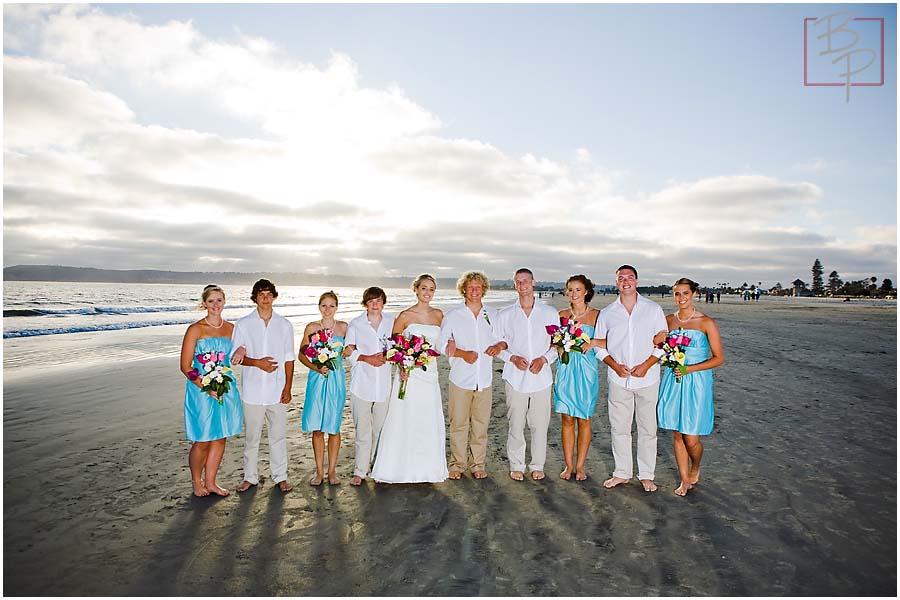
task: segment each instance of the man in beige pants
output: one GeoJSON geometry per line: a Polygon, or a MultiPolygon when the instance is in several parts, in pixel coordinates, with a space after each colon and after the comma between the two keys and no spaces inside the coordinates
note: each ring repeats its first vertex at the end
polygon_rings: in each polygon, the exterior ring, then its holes
{"type": "Polygon", "coordinates": [[[616,272],[616,284],[619,291],[619,299],[611,303],[601,311],[595,337],[606,340],[606,348],[597,348],[598,358],[608,365],[608,405],[615,471],[603,484],[608,489],[627,483],[633,478],[632,439],[631,434],[632,422],[636,420],[638,437],[637,448],[638,476],[645,491],[652,492],[658,488],[654,483],[657,448],[657,422],[656,409],[660,378],[658,362],[663,352],[655,347],[652,340],[657,333],[667,331],[666,319],[660,306],[637,293],[638,281],[636,268],[623,264],[616,272]]]}
{"type": "Polygon", "coordinates": [[[556,350],[550,346],[550,338],[545,326],[559,324],[558,311],[534,298],[534,279],[531,270],[523,268],[516,271],[514,278],[518,301],[500,311],[498,332],[504,349],[498,354],[504,362],[503,378],[506,382],[506,397],[509,426],[507,447],[511,480],[523,481],[526,464],[525,426],[529,428],[531,436],[531,460],[528,466],[533,480],[543,480],[547,448],[547,434],[551,413],[551,393],[553,381],[551,365],[558,355],[556,350]]]}
{"type": "Polygon", "coordinates": [[[472,271],[462,274],[457,283],[457,289],[464,299],[463,303],[447,311],[442,322],[440,341],[438,347],[445,351],[450,363],[448,405],[450,450],[451,456],[448,467],[450,479],[459,479],[468,468],[477,480],[488,477],[485,465],[489,424],[492,402],[492,359],[501,351],[493,326],[497,319],[497,311],[483,306],[482,299],[489,288],[488,277],[480,272],[472,271]]]}

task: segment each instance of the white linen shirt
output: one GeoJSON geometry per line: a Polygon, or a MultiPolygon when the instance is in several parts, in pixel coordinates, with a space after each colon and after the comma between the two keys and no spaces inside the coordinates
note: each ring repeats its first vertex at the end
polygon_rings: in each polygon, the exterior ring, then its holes
{"type": "Polygon", "coordinates": [[[391,383],[391,363],[386,363],[379,368],[359,360],[359,355],[370,355],[384,351],[383,339],[391,335],[395,319],[394,315],[383,313],[381,323],[376,330],[368,320],[366,311],[351,320],[348,326],[346,341],[346,345],[353,345],[357,347],[348,358],[351,365],[350,393],[367,402],[383,402],[387,400],[390,393],[391,383]]]}
{"type": "Polygon", "coordinates": [[[550,346],[550,336],[546,330],[546,325],[559,325],[559,316],[557,311],[548,305],[535,299],[531,314],[527,316],[518,301],[500,311],[498,332],[502,340],[508,344],[508,348],[500,352],[499,356],[505,363],[502,376],[517,392],[528,393],[542,390],[552,385],[553,381],[551,365],[558,357],[556,349],[550,346]],[[515,355],[521,356],[530,362],[542,355],[546,358],[547,362],[538,374],[531,373],[529,369],[520,370],[509,359],[515,355]]]}
{"type": "Polygon", "coordinates": [[[233,329],[232,344],[235,351],[242,346],[246,346],[246,356],[256,359],[267,357],[271,357],[279,363],[275,371],[268,373],[257,367],[243,366],[241,376],[242,381],[241,396],[245,403],[255,405],[270,405],[279,403],[286,381],[284,363],[294,361],[294,332],[292,324],[285,317],[273,312],[268,324],[260,317],[257,309],[237,321],[233,329]]]}
{"type": "Polygon", "coordinates": [[[439,344],[437,348],[441,353],[445,352],[448,341],[452,338],[459,350],[477,351],[478,357],[472,365],[459,357],[450,357],[450,381],[460,388],[467,390],[481,390],[489,388],[492,382],[492,366],[493,358],[484,353],[488,347],[500,341],[493,328],[498,323],[498,310],[482,306],[477,318],[464,302],[446,312],[442,323],[439,344]]]}
{"type": "MultiPolygon", "coordinates": [[[[601,310],[594,338],[606,340],[607,349],[596,348],[598,359],[602,362],[606,356],[612,356],[615,361],[629,368],[639,365],[651,356],[661,357],[664,353],[653,344],[653,338],[659,331],[667,331],[667,324],[662,308],[656,303],[638,294],[636,303],[630,315],[619,298],[601,310]]],[[[653,385],[660,380],[659,364],[654,364],[644,377],[630,376],[626,378],[620,377],[612,368],[608,366],[608,379],[626,389],[639,389],[653,385]]]]}

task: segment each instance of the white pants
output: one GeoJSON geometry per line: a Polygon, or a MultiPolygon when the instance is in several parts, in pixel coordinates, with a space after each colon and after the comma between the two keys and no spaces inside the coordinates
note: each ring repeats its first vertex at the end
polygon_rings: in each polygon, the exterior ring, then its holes
{"type": "Polygon", "coordinates": [[[266,405],[258,405],[243,403],[245,431],[245,447],[243,459],[244,479],[252,484],[259,484],[258,456],[263,424],[267,424],[267,431],[269,446],[269,461],[272,480],[276,484],[287,479],[288,456],[286,435],[287,423],[287,405],[279,403],[266,405]]]}
{"type": "Polygon", "coordinates": [[[636,419],[638,436],[637,445],[638,478],[651,480],[655,479],[655,470],[657,450],[657,415],[656,411],[659,387],[659,383],[634,390],[628,390],[610,380],[609,385],[608,406],[611,431],[612,450],[615,464],[613,476],[630,480],[633,476],[632,443],[632,422],[636,419]]]}
{"type": "Polygon", "coordinates": [[[377,402],[367,402],[351,393],[351,412],[355,428],[355,460],[354,475],[364,479],[369,475],[371,467],[374,461],[374,454],[381,431],[388,411],[389,401],[377,402]]]}
{"type": "Polygon", "coordinates": [[[525,471],[526,442],[524,431],[526,424],[529,428],[531,437],[531,461],[529,468],[533,471],[543,471],[547,449],[547,434],[551,413],[551,386],[539,391],[526,393],[518,392],[507,381],[506,392],[507,414],[509,425],[507,448],[510,471],[525,471]]]}

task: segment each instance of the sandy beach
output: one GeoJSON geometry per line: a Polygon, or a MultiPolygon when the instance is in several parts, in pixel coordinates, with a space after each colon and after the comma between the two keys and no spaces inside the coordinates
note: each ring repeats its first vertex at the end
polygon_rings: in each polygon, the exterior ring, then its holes
{"type": "MultiPolygon", "coordinates": [[[[313,488],[305,483],[314,471],[310,436],[299,431],[306,371],[298,366],[289,418],[290,477],[295,491],[283,495],[267,480],[254,490],[224,498],[192,498],[182,417],[183,383],[175,355],[103,365],[73,366],[45,377],[36,372],[5,379],[3,390],[4,440],[4,595],[400,595],[541,596],[692,595],[756,596],[779,595],[896,595],[897,411],[896,306],[769,298],[750,304],[727,296],[720,305],[696,304],[719,321],[728,362],[716,371],[716,425],[706,447],[700,484],[684,499],[671,494],[678,481],[668,432],[659,431],[658,493],[645,494],[637,484],[607,491],[601,484],[612,470],[604,368],[586,482],[562,481],[558,417],[552,417],[546,481],[513,482],[507,477],[505,399],[499,374],[495,375],[487,480],[464,479],[433,485],[350,485],[354,431],[347,406],[339,471],[345,484],[313,488]]],[[[233,487],[240,482],[243,435],[229,440],[219,482],[233,487]]],[[[50,344],[39,338],[4,343],[6,355],[27,344],[50,344]]],[[[159,331],[123,332],[123,336],[155,338],[159,331]]],[[[268,473],[266,439],[261,446],[261,473],[268,473]]],[[[440,358],[441,382],[446,393],[446,359],[440,358]]],[[[615,296],[597,296],[592,304],[601,308],[615,296]]],[[[672,299],[655,297],[669,313],[672,299]]]]}

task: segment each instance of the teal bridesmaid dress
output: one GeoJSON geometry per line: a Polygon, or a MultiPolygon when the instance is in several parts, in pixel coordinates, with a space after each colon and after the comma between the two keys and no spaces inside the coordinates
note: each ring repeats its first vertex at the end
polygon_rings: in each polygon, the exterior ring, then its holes
{"type": "MultiPolygon", "coordinates": [[[[187,380],[184,407],[185,430],[187,439],[193,442],[202,442],[216,440],[239,434],[243,428],[242,404],[234,372],[230,374],[233,380],[228,391],[222,398],[222,404],[191,382],[187,380]]],[[[202,366],[197,358],[198,354],[209,352],[223,352],[225,357],[225,365],[231,367],[232,342],[230,338],[222,337],[199,338],[195,346],[192,366],[202,372],[202,366]]]]}
{"type": "MultiPolygon", "coordinates": [[[[555,412],[582,419],[589,419],[593,416],[599,391],[599,365],[594,348],[586,354],[579,352],[570,352],[568,364],[557,362],[557,372],[554,387],[555,412]]],[[[592,337],[595,330],[594,326],[581,324],[582,330],[592,337]]]]}
{"type": "MultiPolygon", "coordinates": [[[[659,392],[657,411],[658,426],[663,429],[672,430],[691,435],[708,435],[712,432],[714,420],[713,385],[714,381],[712,368],[683,375],[679,384],[671,368],[663,368],[659,392]]],[[[681,331],[692,340],[684,350],[686,366],[704,362],[710,355],[710,348],[706,334],[697,330],[687,329],[681,331]]]]}
{"type": "MultiPolygon", "coordinates": [[[[322,431],[329,434],[339,434],[342,418],[347,395],[345,374],[343,366],[343,357],[339,355],[336,362],[336,369],[332,371],[326,377],[313,370],[309,370],[301,422],[303,432],[322,431]]],[[[344,338],[335,334],[331,340],[340,344],[342,349],[345,342],[344,338]]]]}

